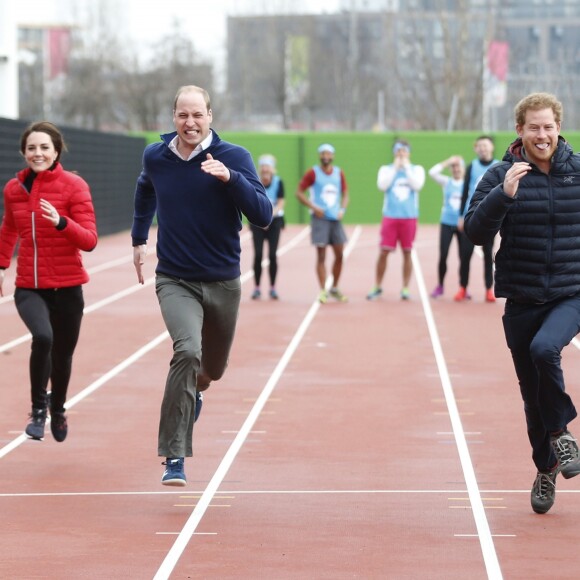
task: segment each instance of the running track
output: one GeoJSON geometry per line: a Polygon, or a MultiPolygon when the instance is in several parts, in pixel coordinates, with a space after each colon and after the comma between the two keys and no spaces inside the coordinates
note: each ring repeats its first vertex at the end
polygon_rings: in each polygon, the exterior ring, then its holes
{"type": "MultiPolygon", "coordinates": [[[[518,390],[501,327],[502,302],[484,304],[481,258],[472,258],[471,303],[453,303],[457,266],[455,246],[450,256],[446,295],[435,302],[427,298],[436,281],[437,226],[422,226],[417,239],[411,302],[400,302],[400,254],[391,255],[382,298],[372,303],[364,299],[373,281],[378,237],[377,226],[348,227],[347,257],[341,286],[351,302],[319,305],[308,229],[293,225],[284,230],[280,246],[279,301],[251,301],[251,238],[243,231],[243,299],[237,336],[227,374],[206,393],[203,411],[194,433],[194,458],[186,460],[187,488],[165,488],[158,483],[163,469],[155,452],[158,414],[171,348],[159,312],[152,284],[155,256],[150,254],[146,267],[147,284],[136,285],[128,233],[103,238],[94,252],[84,256],[92,280],[85,288],[86,313],[75,360],[69,400],[69,439],[58,445],[48,433],[44,442],[29,441],[22,434],[29,408],[28,371],[29,338],[9,296],[0,299],[0,467],[0,578],[19,579],[163,579],[485,579],[578,578],[579,481],[559,478],[556,504],[549,514],[539,517],[530,510],[529,495],[534,475],[518,390]]],[[[577,397],[580,357],[576,341],[563,354],[570,392],[577,397]]],[[[13,290],[13,268],[5,281],[5,295],[13,290]]]]}

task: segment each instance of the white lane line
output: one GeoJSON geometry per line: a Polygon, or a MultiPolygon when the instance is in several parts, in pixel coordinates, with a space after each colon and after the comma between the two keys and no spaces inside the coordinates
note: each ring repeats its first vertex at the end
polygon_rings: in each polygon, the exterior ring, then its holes
{"type": "MultiPolygon", "coordinates": [[[[133,260],[133,257],[130,253],[129,255],[116,259],[108,261],[93,267],[87,269],[88,274],[90,275],[124,264],[133,260]]],[[[2,304],[13,300],[15,295],[11,294],[0,298],[0,304],[2,304]]]]}
{"type": "MultiPolygon", "coordinates": [[[[105,374],[99,379],[88,386],[67,402],[66,407],[68,410],[78,402],[91,394],[109,380],[118,374],[168,337],[168,333],[164,332],[105,374]]],[[[147,279],[143,285],[139,284],[134,285],[86,308],[84,312],[91,312],[122,298],[152,284],[156,278],[152,277],[147,279]]],[[[22,434],[0,449],[0,459],[29,439],[23,434],[22,434]]],[[[287,251],[295,246],[308,233],[309,229],[308,227],[300,231],[298,235],[291,239],[289,243],[283,246],[283,251],[287,251]]],[[[31,338],[30,333],[24,336],[0,346],[0,353],[10,349],[10,348],[31,338]]]]}
{"type": "MultiPolygon", "coordinates": [[[[476,534],[454,534],[454,537],[476,538],[479,536],[476,534]]],[[[518,537],[514,534],[492,534],[492,537],[505,538],[514,537],[518,537]]]]}
{"type": "MultiPolygon", "coordinates": [[[[413,489],[409,490],[401,489],[367,489],[335,490],[331,489],[317,490],[246,490],[231,489],[221,491],[215,499],[224,499],[224,496],[247,495],[443,495],[468,493],[467,489],[413,489]]],[[[30,492],[0,493],[0,498],[55,497],[73,497],[142,496],[157,496],[161,495],[168,496],[174,495],[182,497],[183,491],[163,491],[154,490],[150,491],[121,491],[99,492],[30,492]]],[[[485,494],[530,495],[530,488],[526,489],[496,490],[485,490],[485,494]]],[[[558,489],[558,495],[567,494],[580,494],[580,489],[558,489]]],[[[197,493],[196,499],[202,498],[204,491],[191,491],[192,494],[197,493]]]]}
{"type": "MultiPolygon", "coordinates": [[[[298,245],[307,236],[310,231],[310,226],[306,226],[295,236],[281,248],[276,252],[277,256],[282,256],[298,245]]],[[[241,282],[243,283],[252,278],[254,274],[253,268],[242,274],[241,282]]],[[[269,264],[269,259],[265,258],[261,264],[263,268],[267,267],[269,264]]]]}
{"type": "Polygon", "coordinates": [[[19,345],[31,339],[31,334],[29,333],[1,345],[0,346],[0,353],[7,351],[14,347],[19,345]]]}
{"type": "Polygon", "coordinates": [[[145,279],[144,284],[136,284],[118,292],[106,298],[92,304],[84,309],[84,314],[90,313],[132,294],[140,290],[153,284],[155,280],[155,276],[145,279]]]}
{"type": "MultiPolygon", "coordinates": [[[[193,535],[206,535],[211,536],[218,535],[217,532],[197,532],[193,535]]],[[[175,535],[175,536],[179,535],[179,532],[155,532],[156,535],[175,535]]]]}
{"type": "MultiPolygon", "coordinates": [[[[571,344],[579,350],[580,350],[580,342],[577,338],[573,338],[571,342],[571,344]]],[[[480,246],[475,246],[475,253],[481,258],[483,258],[483,252],[480,246]]],[[[495,262],[494,264],[494,273],[495,271],[495,262]]]]}
{"type": "MultiPolygon", "coordinates": [[[[573,338],[571,342],[571,344],[579,350],[580,350],[580,342],[577,338],[573,338]]],[[[483,252],[480,246],[475,246],[475,253],[481,258],[483,258],[483,252]]],[[[495,271],[495,262],[494,264],[494,273],[495,271]]]]}
{"type": "MultiPolygon", "coordinates": [[[[154,580],[160,580],[169,578],[181,555],[189,542],[212,500],[257,420],[283,373],[293,356],[321,305],[316,298],[306,315],[244,422],[239,432],[226,453],[200,499],[154,577],[154,580]]],[[[345,259],[347,258],[359,237],[362,230],[358,225],[345,250],[345,259]]]]}
{"type": "MultiPolygon", "coordinates": [[[[85,314],[92,312],[130,295],[154,283],[155,279],[154,276],[145,280],[144,285],[136,284],[112,295],[85,308],[84,311],[85,314]]],[[[298,245],[308,233],[311,228],[305,227],[293,238],[281,248],[277,255],[283,255],[298,245]]],[[[0,354],[13,348],[30,340],[32,335],[28,332],[27,334],[0,345],[0,354]]],[[[253,270],[249,270],[241,276],[241,282],[244,283],[253,276],[253,270]]],[[[117,260],[108,262],[98,267],[105,270],[105,265],[117,264],[117,262],[126,262],[128,258],[124,258],[117,260]]]]}
{"type": "MultiPolygon", "coordinates": [[[[149,286],[154,283],[155,277],[151,277],[146,279],[143,285],[137,284],[116,293],[83,309],[84,314],[92,312],[132,294],[140,290],[145,287],[149,286]]],[[[26,342],[31,339],[31,333],[26,334],[9,342],[0,345],[0,353],[7,351],[14,347],[26,342]]]]}
{"type": "MultiPolygon", "coordinates": [[[[73,397],[66,403],[65,407],[69,409],[81,401],[114,377],[138,360],[165,340],[169,336],[168,332],[164,332],[131,355],[73,397]]],[[[23,434],[4,447],[0,448],[0,459],[23,443],[29,439],[23,434]]]]}
{"type": "Polygon", "coordinates": [[[432,345],[435,356],[443,390],[466,484],[480,541],[484,561],[489,579],[498,580],[503,578],[486,515],[470,455],[466,439],[443,352],[432,311],[419,260],[414,249],[412,255],[413,266],[432,345]]]}
{"type": "Polygon", "coordinates": [[[126,255],[120,258],[115,259],[87,269],[87,272],[91,275],[109,269],[113,268],[117,266],[122,265],[128,262],[132,262],[133,260],[132,250],[129,242],[128,246],[129,250],[126,255]]]}

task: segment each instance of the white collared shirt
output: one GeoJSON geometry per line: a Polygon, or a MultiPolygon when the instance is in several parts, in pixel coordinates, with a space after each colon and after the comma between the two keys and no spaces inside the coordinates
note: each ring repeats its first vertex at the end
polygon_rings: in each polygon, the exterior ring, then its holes
{"type": "Polygon", "coordinates": [[[186,160],[180,153],[177,146],[179,140],[179,136],[177,134],[171,141],[168,146],[179,158],[189,161],[195,157],[204,150],[208,148],[211,144],[213,139],[213,131],[210,129],[208,136],[193,150],[186,160]]]}

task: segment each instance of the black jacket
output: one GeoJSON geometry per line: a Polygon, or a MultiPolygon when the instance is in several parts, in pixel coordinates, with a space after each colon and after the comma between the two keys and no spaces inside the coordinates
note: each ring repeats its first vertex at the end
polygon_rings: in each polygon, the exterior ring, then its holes
{"type": "Polygon", "coordinates": [[[465,233],[474,244],[481,245],[493,240],[496,234],[500,232],[501,244],[495,258],[495,294],[500,297],[510,298],[520,302],[533,303],[544,303],[575,294],[580,292],[580,155],[574,153],[565,140],[560,136],[557,149],[553,156],[549,174],[545,174],[532,164],[532,169],[520,182],[516,196],[512,198],[503,192],[503,183],[506,172],[514,162],[525,161],[522,157],[522,142],[519,138],[511,144],[501,163],[494,165],[485,173],[477,187],[464,222],[465,233]]]}

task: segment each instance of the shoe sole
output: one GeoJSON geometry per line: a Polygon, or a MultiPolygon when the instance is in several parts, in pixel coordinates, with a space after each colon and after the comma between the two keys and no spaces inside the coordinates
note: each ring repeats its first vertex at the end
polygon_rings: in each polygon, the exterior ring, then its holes
{"type": "Polygon", "coordinates": [[[163,485],[170,486],[177,486],[181,487],[186,486],[186,481],[181,479],[168,479],[170,480],[165,480],[161,482],[163,485]]]}
{"type": "Polygon", "coordinates": [[[38,441],[44,441],[44,436],[39,438],[40,437],[35,437],[30,435],[26,433],[26,437],[31,440],[38,441]]]}
{"type": "Polygon", "coordinates": [[[541,515],[542,515],[548,512],[553,506],[553,504],[546,508],[542,508],[536,507],[532,505],[532,510],[533,508],[534,513],[541,515]]]}
{"type": "Polygon", "coordinates": [[[560,471],[561,474],[564,479],[570,479],[580,474],[580,467],[575,467],[573,470],[565,471],[562,468],[560,471]]]}

